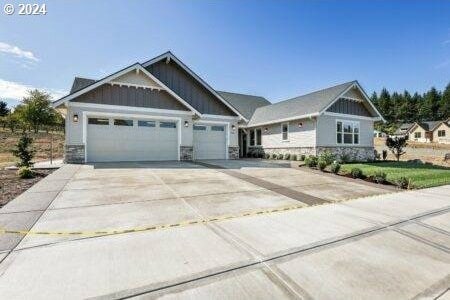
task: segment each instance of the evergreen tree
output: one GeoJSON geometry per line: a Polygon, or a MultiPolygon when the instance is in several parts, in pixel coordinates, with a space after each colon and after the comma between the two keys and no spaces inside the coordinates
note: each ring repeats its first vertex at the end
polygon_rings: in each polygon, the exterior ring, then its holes
{"type": "Polygon", "coordinates": [[[370,98],[371,102],[375,105],[374,106],[378,108],[378,96],[376,92],[373,92],[370,98]]]}
{"type": "Polygon", "coordinates": [[[441,101],[441,97],[440,93],[435,89],[437,88],[432,87],[424,96],[424,100],[422,106],[421,115],[423,119],[428,120],[438,120],[439,118],[439,105],[441,101]]]}
{"type": "Polygon", "coordinates": [[[411,99],[411,104],[412,110],[410,116],[410,120],[409,118],[408,122],[417,122],[422,121],[422,119],[420,115],[420,108],[423,101],[423,99],[421,95],[416,92],[415,92],[412,98],[411,99]]]}
{"type": "Polygon", "coordinates": [[[439,104],[439,114],[440,120],[447,120],[450,116],[450,82],[446,87],[442,95],[441,100],[439,104]]]}
{"type": "Polygon", "coordinates": [[[391,122],[393,121],[392,114],[392,104],[390,95],[386,88],[383,88],[378,99],[378,108],[380,112],[384,117],[387,122],[391,122]]]}
{"type": "Polygon", "coordinates": [[[0,99],[0,117],[2,117],[7,116],[10,110],[8,109],[7,104],[5,101],[1,101],[0,99]]]}

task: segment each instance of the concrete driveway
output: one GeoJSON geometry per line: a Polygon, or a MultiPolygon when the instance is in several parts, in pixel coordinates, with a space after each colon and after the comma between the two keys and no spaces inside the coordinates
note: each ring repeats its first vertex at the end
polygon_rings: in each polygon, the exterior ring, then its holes
{"type": "Polygon", "coordinates": [[[93,297],[116,298],[140,297],[145,298],[331,298],[391,298],[435,297],[443,293],[450,283],[450,187],[397,193],[382,188],[289,168],[283,165],[256,161],[208,161],[198,164],[174,162],[82,165],[66,165],[0,210],[0,226],[12,232],[0,234],[0,295],[7,299],[40,298],[86,298],[93,297]],[[26,230],[21,235],[14,231],[26,230]]]}

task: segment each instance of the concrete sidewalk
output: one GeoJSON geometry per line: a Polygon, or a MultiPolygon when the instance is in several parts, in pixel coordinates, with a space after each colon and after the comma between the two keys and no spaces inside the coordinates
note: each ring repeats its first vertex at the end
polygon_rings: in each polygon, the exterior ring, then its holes
{"type": "MultiPolygon", "coordinates": [[[[94,297],[109,299],[136,297],[140,298],[209,299],[248,299],[331,299],[368,298],[384,299],[437,298],[450,286],[450,185],[424,190],[390,193],[341,202],[268,213],[147,231],[92,237],[25,236],[6,243],[0,254],[0,295],[6,299],[44,299],[63,298],[74,299],[94,297]]],[[[68,166],[54,172],[58,176],[32,188],[33,197],[15,200],[0,211],[0,215],[15,220],[14,214],[35,213],[25,225],[37,231],[54,230],[80,230],[112,228],[131,228],[147,222],[164,223],[209,217],[225,213],[234,214],[250,209],[261,209],[302,203],[285,196],[215,170],[187,163],[167,163],[135,168],[128,165],[68,166]]],[[[291,187],[296,182],[309,181],[294,170],[257,165],[251,175],[269,180],[268,174],[291,174],[291,179],[281,183],[291,187]]],[[[250,169],[238,169],[243,174],[249,174],[250,169]]],[[[334,183],[325,178],[322,186],[334,183]]],[[[13,226],[11,221],[2,226],[13,226]]],[[[315,175],[314,181],[322,179],[315,175]]]]}

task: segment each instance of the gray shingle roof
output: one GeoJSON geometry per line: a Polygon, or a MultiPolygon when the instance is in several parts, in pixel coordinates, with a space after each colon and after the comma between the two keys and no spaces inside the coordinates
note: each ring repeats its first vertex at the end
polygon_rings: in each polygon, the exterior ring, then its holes
{"type": "Polygon", "coordinates": [[[95,80],[86,78],[76,77],[75,78],[72,87],[70,91],[70,94],[75,93],[75,92],[80,90],[97,81],[95,80]]]}
{"type": "Polygon", "coordinates": [[[321,90],[283,101],[270,105],[257,108],[254,113],[247,126],[252,126],[263,123],[273,122],[279,120],[298,116],[307,115],[318,113],[321,111],[342,93],[357,81],[352,81],[321,90]]]}
{"type": "Polygon", "coordinates": [[[433,130],[435,126],[436,126],[443,121],[423,121],[425,122],[420,122],[419,125],[423,128],[428,131],[433,130]]]}
{"type": "Polygon", "coordinates": [[[263,97],[243,94],[228,92],[221,91],[217,91],[220,95],[241,113],[245,118],[250,119],[257,108],[264,106],[270,105],[272,103],[263,97]]]}

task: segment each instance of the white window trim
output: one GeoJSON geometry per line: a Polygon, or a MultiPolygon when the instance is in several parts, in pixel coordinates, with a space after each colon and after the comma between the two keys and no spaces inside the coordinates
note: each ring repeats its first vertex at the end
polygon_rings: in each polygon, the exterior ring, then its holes
{"type": "Polygon", "coordinates": [[[290,140],[290,129],[289,122],[284,122],[286,123],[281,123],[281,128],[280,126],[281,132],[281,141],[284,142],[289,142],[290,140]],[[287,125],[287,139],[283,139],[283,126],[286,125],[287,125]]]}
{"type": "Polygon", "coordinates": [[[360,122],[358,121],[350,120],[336,119],[335,124],[335,141],[337,146],[351,146],[360,145],[361,139],[361,131],[360,122]],[[352,143],[344,143],[344,123],[351,123],[352,125],[352,143]],[[342,123],[342,130],[340,133],[342,134],[341,139],[341,143],[338,143],[337,135],[338,133],[337,129],[337,125],[338,121],[342,123]],[[358,135],[358,143],[354,143],[354,134],[355,136],[354,130],[356,124],[359,130],[358,135]]]}

